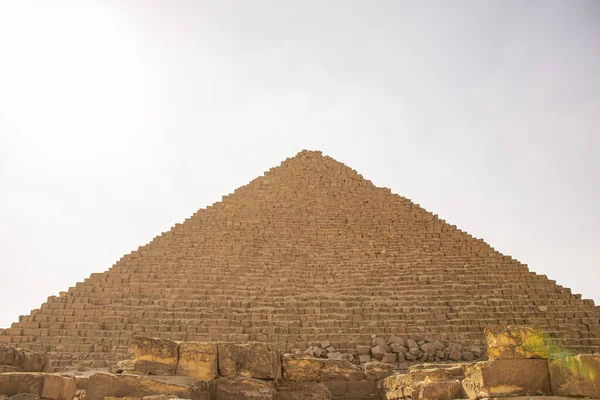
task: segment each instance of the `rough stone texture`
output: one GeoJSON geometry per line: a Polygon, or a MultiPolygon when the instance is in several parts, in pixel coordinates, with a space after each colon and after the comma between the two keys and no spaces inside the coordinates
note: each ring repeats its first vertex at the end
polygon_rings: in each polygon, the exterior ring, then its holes
{"type": "Polygon", "coordinates": [[[230,343],[219,343],[218,348],[218,358],[220,375],[227,377],[232,377],[237,375],[250,378],[263,379],[276,379],[280,374],[280,365],[278,351],[272,349],[267,345],[263,343],[246,343],[242,344],[230,343]]]}
{"type": "Polygon", "coordinates": [[[217,400],[277,400],[277,391],[274,387],[273,382],[247,378],[237,377],[235,378],[223,378],[218,380],[217,387],[217,392],[216,396],[217,400]]]}
{"type": "Polygon", "coordinates": [[[290,382],[284,381],[279,381],[276,387],[278,394],[278,400],[328,400],[332,399],[332,395],[325,385],[326,384],[320,383],[290,382]]]}
{"type": "Polygon", "coordinates": [[[419,384],[425,382],[429,383],[446,382],[451,382],[457,379],[442,369],[421,369],[412,371],[407,374],[397,374],[389,376],[379,382],[378,387],[382,399],[387,400],[392,400],[417,397],[422,392],[426,394],[431,392],[435,389],[419,386],[419,384]]]}
{"type": "Polygon", "coordinates": [[[551,387],[553,395],[580,397],[600,398],[600,355],[578,355],[555,360],[550,360],[548,363],[551,387]]]}
{"type": "Polygon", "coordinates": [[[483,326],[513,321],[534,325],[556,337],[557,345],[575,353],[599,351],[600,309],[545,277],[528,271],[527,267],[448,223],[408,199],[379,188],[348,167],[317,152],[304,151],[212,205],[200,211],[125,256],[104,273],[96,273],[57,296],[50,296],[46,302],[7,329],[0,330],[0,343],[47,353],[52,370],[67,370],[79,365],[87,369],[103,360],[108,366],[127,358],[132,335],[144,335],[179,341],[247,342],[256,341],[278,345],[282,350],[306,349],[316,339],[328,342],[342,354],[355,349],[357,345],[372,345],[372,335],[404,334],[425,336],[460,343],[465,347],[484,347],[483,326]]]}
{"type": "Polygon", "coordinates": [[[0,366],[5,366],[4,371],[10,372],[10,370],[26,372],[43,372],[48,363],[48,357],[42,354],[28,350],[19,348],[12,348],[4,345],[0,345],[0,366]]]}
{"type": "Polygon", "coordinates": [[[392,365],[390,364],[377,361],[367,363],[363,365],[366,379],[374,381],[382,379],[392,374],[392,365]]]}
{"type": "Polygon", "coordinates": [[[56,400],[72,400],[77,390],[75,377],[63,376],[51,374],[45,374],[43,380],[43,384],[41,393],[41,397],[45,399],[56,400]]]}
{"type": "Polygon", "coordinates": [[[493,361],[481,362],[467,366],[465,370],[465,377],[462,382],[463,389],[470,399],[477,399],[496,396],[501,397],[506,397],[524,395],[551,395],[548,373],[547,361],[539,359],[499,359],[493,361]]]}
{"type": "Polygon", "coordinates": [[[215,343],[181,342],[179,348],[179,358],[176,371],[176,375],[182,375],[194,377],[201,380],[210,380],[218,377],[217,346],[215,343]]]}
{"type": "Polygon", "coordinates": [[[547,345],[548,336],[539,330],[529,326],[499,326],[495,327],[485,327],[484,332],[488,347],[489,360],[522,358],[529,359],[546,359],[550,357],[550,346],[547,345]]]}
{"type": "Polygon", "coordinates": [[[136,365],[136,370],[157,375],[175,375],[178,359],[178,344],[172,341],[158,338],[154,338],[135,336],[132,340],[132,348],[135,360],[139,361],[136,365]]]}
{"type": "Polygon", "coordinates": [[[22,393],[31,394],[39,396],[41,394],[43,382],[43,376],[41,373],[23,372],[17,372],[15,373],[10,373],[0,374],[0,394],[11,396],[22,393]]]}
{"type": "Polygon", "coordinates": [[[360,380],[364,379],[364,373],[360,368],[346,360],[330,360],[308,357],[299,357],[295,355],[285,354],[282,359],[283,378],[292,381],[310,381],[317,382],[331,380],[360,380]]]}
{"type": "Polygon", "coordinates": [[[206,398],[208,399],[209,388],[207,383],[190,377],[176,376],[178,377],[125,375],[117,375],[102,373],[97,373],[89,377],[86,387],[86,393],[85,400],[102,400],[106,397],[140,397],[163,394],[168,395],[174,395],[186,399],[199,399],[202,394],[206,394],[206,398]]]}
{"type": "Polygon", "coordinates": [[[462,398],[462,388],[460,380],[454,380],[452,381],[430,382],[426,381],[415,383],[412,393],[412,400],[450,400],[462,398]]]}

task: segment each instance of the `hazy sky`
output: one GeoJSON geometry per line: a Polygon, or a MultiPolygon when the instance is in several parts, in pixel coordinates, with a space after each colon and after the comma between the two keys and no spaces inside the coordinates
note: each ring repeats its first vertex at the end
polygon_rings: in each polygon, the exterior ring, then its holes
{"type": "Polygon", "coordinates": [[[600,188],[600,1],[281,1],[52,1],[0,0],[0,328],[93,273],[106,270],[123,255],[303,149],[320,150],[357,170],[376,185],[388,187],[530,267],[587,298],[600,302],[600,188]]]}

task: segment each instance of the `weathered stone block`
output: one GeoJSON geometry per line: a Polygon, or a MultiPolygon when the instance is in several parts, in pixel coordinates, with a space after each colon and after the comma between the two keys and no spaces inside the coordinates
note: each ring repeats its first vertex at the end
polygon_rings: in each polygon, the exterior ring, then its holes
{"type": "Polygon", "coordinates": [[[279,381],[276,387],[278,394],[278,400],[328,400],[332,399],[332,394],[325,385],[324,383],[293,382],[287,381],[279,381]]]}
{"type": "Polygon", "coordinates": [[[43,385],[41,394],[41,398],[53,400],[72,400],[77,390],[75,378],[71,377],[51,374],[45,374],[43,380],[43,385]]]}
{"type": "Polygon", "coordinates": [[[365,376],[367,380],[374,381],[382,379],[392,374],[392,370],[393,366],[392,364],[376,361],[372,361],[364,364],[364,368],[365,376]]]}
{"type": "Polygon", "coordinates": [[[241,344],[229,343],[220,343],[218,346],[218,362],[220,374],[225,377],[232,377],[237,375],[250,378],[263,379],[276,379],[280,374],[280,364],[277,350],[270,348],[266,343],[245,343],[241,344]]]}
{"type": "Polygon", "coordinates": [[[506,397],[522,395],[550,395],[550,389],[547,361],[538,359],[501,359],[491,361],[475,363],[465,367],[465,377],[462,382],[463,389],[470,399],[477,399],[496,396],[501,397],[506,397]]]}
{"type": "Polygon", "coordinates": [[[10,373],[0,374],[0,394],[11,396],[21,393],[37,395],[41,395],[43,381],[43,377],[41,373],[23,372],[18,372],[14,373],[10,373]]]}
{"type": "Polygon", "coordinates": [[[217,400],[273,400],[277,399],[277,392],[274,387],[274,383],[266,381],[255,379],[236,377],[238,378],[222,378],[218,380],[216,396],[217,400]]]}
{"type": "Polygon", "coordinates": [[[545,333],[528,326],[486,327],[484,332],[488,348],[489,360],[502,359],[546,359],[550,357],[550,348],[546,342],[547,339],[545,333]]]}
{"type": "MultiPolygon", "coordinates": [[[[48,363],[48,359],[45,355],[24,349],[7,347],[9,346],[0,345],[0,365],[11,366],[13,370],[28,372],[39,372],[44,371],[48,363]]],[[[9,368],[3,368],[3,370],[9,370],[9,368]]]]}
{"type": "Polygon", "coordinates": [[[317,382],[329,380],[360,380],[364,379],[364,374],[360,368],[346,360],[321,359],[309,357],[300,357],[295,355],[287,354],[282,358],[283,379],[294,381],[312,381],[317,382]]]}
{"type": "Polygon", "coordinates": [[[554,395],[580,397],[600,398],[600,355],[577,355],[548,361],[551,388],[554,395]]]}
{"type": "Polygon", "coordinates": [[[5,365],[12,366],[13,363],[15,350],[12,348],[7,346],[1,345],[0,346],[0,365],[5,365]]]}
{"type": "Polygon", "coordinates": [[[145,361],[145,363],[136,364],[136,368],[144,368],[142,372],[160,375],[174,375],[176,370],[178,359],[178,344],[170,340],[144,337],[132,337],[132,348],[135,361],[145,361]]]}
{"type": "Polygon", "coordinates": [[[209,393],[209,387],[207,382],[203,381],[198,381],[194,378],[181,376],[149,376],[127,375],[117,375],[102,373],[97,373],[88,378],[85,400],[102,400],[106,397],[110,396],[115,397],[140,397],[163,394],[167,395],[170,394],[186,399],[194,399],[198,398],[203,394],[209,393]]]}
{"type": "Polygon", "coordinates": [[[201,380],[210,380],[218,378],[217,345],[213,343],[187,342],[181,342],[179,348],[179,358],[176,371],[176,375],[182,375],[194,377],[201,380]]]}
{"type": "Polygon", "coordinates": [[[379,391],[382,398],[387,400],[408,398],[412,398],[417,395],[417,383],[422,382],[440,382],[457,380],[448,373],[442,369],[419,369],[406,374],[395,374],[381,380],[378,385],[379,391]]]}
{"type": "Polygon", "coordinates": [[[430,382],[424,381],[415,383],[412,393],[412,399],[417,400],[450,400],[462,398],[462,388],[460,380],[454,380],[452,381],[430,382]]]}

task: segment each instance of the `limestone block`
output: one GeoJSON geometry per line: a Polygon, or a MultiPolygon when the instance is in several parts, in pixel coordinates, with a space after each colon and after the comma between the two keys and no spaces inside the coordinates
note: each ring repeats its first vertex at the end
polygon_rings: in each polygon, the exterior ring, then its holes
{"type": "Polygon", "coordinates": [[[274,387],[274,383],[272,382],[255,379],[237,377],[235,378],[222,378],[218,380],[216,396],[217,400],[238,400],[242,399],[246,400],[273,400],[277,399],[277,391],[274,387]]]}
{"type": "Polygon", "coordinates": [[[19,393],[19,394],[8,397],[5,398],[8,400],[40,400],[40,398],[38,395],[23,393],[19,393]]]}
{"type": "Polygon", "coordinates": [[[232,377],[237,375],[249,378],[264,379],[276,379],[280,374],[280,364],[277,350],[270,348],[266,343],[244,343],[240,344],[230,343],[220,343],[218,346],[218,362],[220,374],[225,377],[232,377]]]}
{"type": "Polygon", "coordinates": [[[168,395],[174,395],[180,398],[193,399],[199,398],[201,394],[205,394],[209,392],[208,382],[202,381],[198,381],[194,378],[181,376],[149,376],[127,375],[116,375],[104,373],[97,373],[89,377],[87,384],[87,392],[84,400],[102,400],[106,397],[110,396],[115,397],[140,397],[163,394],[168,395]]]}
{"type": "Polygon", "coordinates": [[[382,379],[392,374],[392,370],[393,366],[392,364],[376,361],[372,361],[365,364],[364,365],[365,376],[367,380],[371,380],[373,381],[382,379]]]}
{"type": "Polygon", "coordinates": [[[377,360],[381,360],[383,356],[385,353],[385,351],[381,346],[377,345],[371,348],[371,352],[372,358],[376,359],[377,360]]]}
{"type": "Polygon", "coordinates": [[[278,400],[328,400],[332,399],[332,394],[323,383],[296,382],[286,381],[278,381],[276,388],[278,393],[278,400]]]}
{"type": "Polygon", "coordinates": [[[210,380],[218,378],[217,345],[213,343],[187,342],[181,342],[179,348],[179,358],[176,371],[177,375],[191,376],[201,380],[210,380]]]}
{"type": "Polygon", "coordinates": [[[22,370],[20,368],[9,365],[0,365],[0,373],[17,372],[22,372],[22,370]]]}
{"type": "Polygon", "coordinates": [[[132,339],[132,348],[135,361],[146,361],[138,365],[146,369],[142,370],[146,373],[152,373],[158,375],[174,375],[176,370],[178,359],[178,349],[179,345],[175,342],[170,340],[135,336],[132,339]]]}
{"type": "Polygon", "coordinates": [[[406,342],[407,341],[403,338],[395,335],[392,335],[388,341],[387,344],[390,345],[397,344],[403,346],[406,342]]]}
{"type": "Polygon", "coordinates": [[[416,397],[418,387],[415,385],[420,382],[443,382],[457,380],[442,369],[419,369],[406,374],[395,374],[381,380],[378,385],[381,398],[387,400],[408,398],[412,398],[413,392],[416,397]]]}
{"type": "Polygon", "coordinates": [[[371,346],[362,345],[358,345],[356,346],[357,354],[360,355],[370,355],[371,346]]]}
{"type": "Polygon", "coordinates": [[[385,353],[382,358],[381,361],[385,363],[388,363],[393,364],[397,362],[397,354],[395,353],[385,353]]]}
{"type": "Polygon", "coordinates": [[[75,395],[77,389],[76,382],[74,377],[64,376],[52,374],[45,374],[44,376],[41,397],[45,399],[56,400],[72,400],[75,395]]]}
{"type": "Polygon", "coordinates": [[[600,398],[600,355],[577,355],[548,361],[551,388],[554,395],[580,397],[600,398]]]}
{"type": "Polygon", "coordinates": [[[23,372],[16,372],[14,373],[8,373],[0,374],[0,395],[5,395],[12,396],[21,393],[31,394],[40,396],[43,382],[43,377],[41,373],[23,372]]]}
{"type": "Polygon", "coordinates": [[[529,326],[486,327],[484,332],[488,348],[489,360],[502,359],[516,359],[520,358],[529,359],[547,359],[550,355],[550,348],[546,343],[546,335],[539,331],[529,326]]]}
{"type": "Polygon", "coordinates": [[[11,348],[6,346],[0,345],[0,365],[8,365],[13,367],[18,370],[26,372],[43,372],[48,363],[48,359],[45,355],[24,349],[16,348],[11,348]]]}
{"type": "Polygon", "coordinates": [[[452,380],[450,381],[432,382],[424,381],[415,383],[412,392],[412,399],[417,400],[450,400],[462,398],[462,388],[460,380],[452,380]]]}
{"type": "Polygon", "coordinates": [[[12,348],[7,346],[1,345],[0,346],[0,365],[5,365],[12,366],[13,364],[15,350],[12,348]]]}
{"type": "Polygon", "coordinates": [[[332,380],[360,380],[364,379],[364,374],[360,368],[346,360],[321,359],[317,358],[296,356],[296,355],[287,354],[282,357],[283,379],[293,381],[312,381],[316,382],[332,380]]]}
{"type": "Polygon", "coordinates": [[[500,359],[491,361],[475,363],[464,367],[465,377],[462,382],[463,388],[469,399],[477,399],[496,396],[501,397],[506,397],[522,395],[550,395],[550,389],[547,361],[538,359],[500,359]]]}

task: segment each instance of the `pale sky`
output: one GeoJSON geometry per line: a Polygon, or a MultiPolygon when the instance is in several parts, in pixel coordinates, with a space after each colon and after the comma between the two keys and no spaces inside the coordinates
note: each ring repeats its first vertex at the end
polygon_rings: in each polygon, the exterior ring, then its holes
{"type": "Polygon", "coordinates": [[[388,187],[502,251],[586,298],[600,302],[600,160],[600,1],[481,1],[172,1],[0,0],[0,328],[95,272],[104,271],[124,255],[301,150],[319,150],[357,170],[376,185],[388,187]]]}

